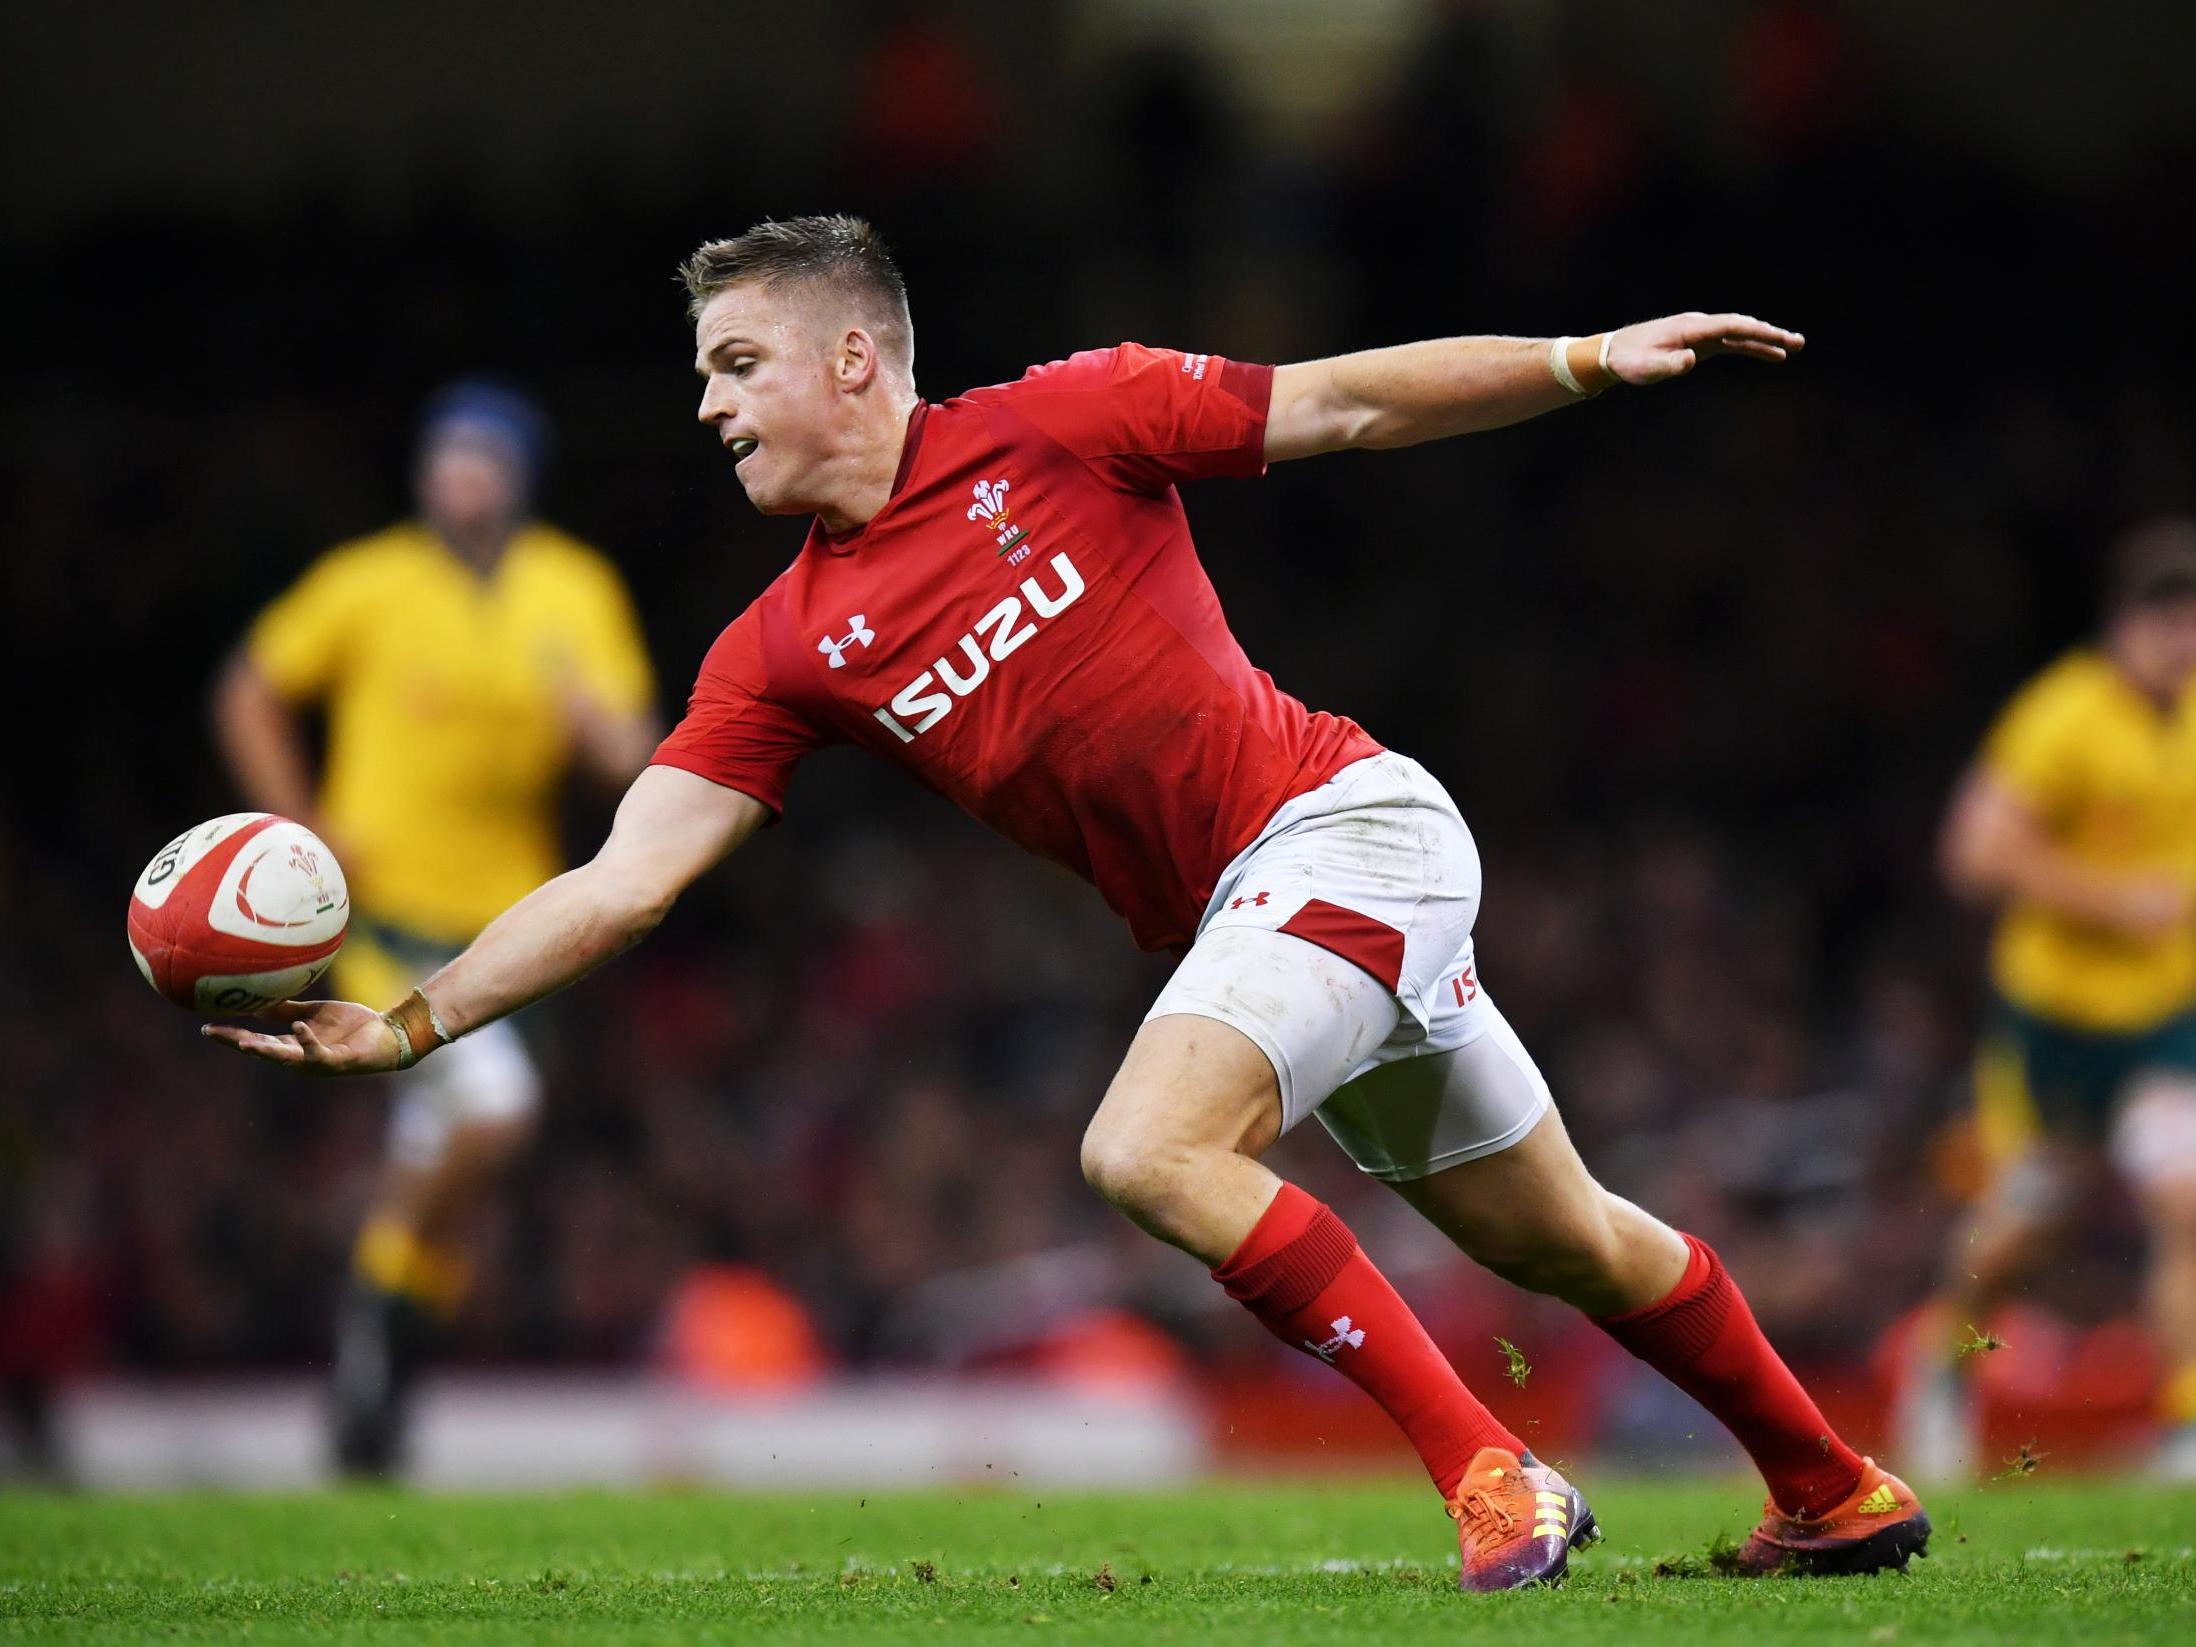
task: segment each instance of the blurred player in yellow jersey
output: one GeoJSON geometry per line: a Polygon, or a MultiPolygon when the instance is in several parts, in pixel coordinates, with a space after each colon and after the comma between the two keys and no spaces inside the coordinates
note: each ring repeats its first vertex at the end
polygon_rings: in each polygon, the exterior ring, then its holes
{"type": "MultiPolygon", "coordinates": [[[[419,517],[327,552],[261,614],[215,689],[218,740],[250,805],[308,821],[338,852],[355,908],[334,980],[343,994],[395,999],[420,971],[457,954],[498,911],[562,869],[556,830],[562,780],[575,767],[620,791],[644,765],[657,737],[649,663],[625,587],[607,558],[528,514],[547,429],[527,399],[494,383],[455,383],[428,405],[414,471],[419,517]],[[326,758],[316,782],[298,716],[313,706],[326,714],[326,758]]],[[[352,1472],[384,1473],[398,1460],[409,1386],[426,1339],[465,1294],[467,1226],[530,1136],[540,1080],[516,1031],[497,1023],[447,1050],[454,1056],[397,1077],[387,1170],[359,1238],[336,1348],[336,1457],[352,1472]]]]}
{"type": "Polygon", "coordinates": [[[2164,1468],[2196,1475],[2196,523],[2171,519],[2146,525],[2124,540],[2113,569],[2100,643],[2066,655],[2022,688],[2001,714],[1953,802],[1942,847],[1946,877],[1956,894],[1999,911],[1989,960],[1994,1003],[1976,1067],[1976,1125],[1994,1180],[1948,1256],[1945,1284],[1902,1403],[1907,1456],[1942,1473],[1983,1465],[1958,1344],[2032,1268],[2086,1197],[2117,1180],[2134,1193],[2152,1238],[2147,1304],[2166,1367],[2164,1468]]]}

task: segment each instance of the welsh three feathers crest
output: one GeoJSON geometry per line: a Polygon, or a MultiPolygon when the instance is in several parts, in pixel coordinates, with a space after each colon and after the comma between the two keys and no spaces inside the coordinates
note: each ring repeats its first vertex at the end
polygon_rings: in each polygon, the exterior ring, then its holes
{"type": "Polygon", "coordinates": [[[967,509],[967,518],[993,533],[997,554],[1005,554],[1027,537],[1027,531],[1014,527],[1007,501],[1012,482],[1002,479],[976,482],[972,488],[975,501],[967,509]]]}

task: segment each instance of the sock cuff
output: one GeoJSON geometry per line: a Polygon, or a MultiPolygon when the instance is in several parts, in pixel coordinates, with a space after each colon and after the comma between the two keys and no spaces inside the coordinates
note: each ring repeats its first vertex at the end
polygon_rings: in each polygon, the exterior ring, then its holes
{"type": "Polygon", "coordinates": [[[1681,1233],[1691,1253],[1686,1272],[1672,1291],[1660,1301],[1635,1311],[1601,1319],[1598,1324],[1631,1353],[1643,1356],[1651,1349],[1655,1357],[1681,1367],[1697,1360],[1721,1334],[1739,1294],[1715,1250],[1693,1235],[1681,1233]]]}
{"type": "Polygon", "coordinates": [[[1293,1185],[1286,1185],[1233,1255],[1211,1273],[1233,1299],[1266,1311],[1288,1314],[1308,1304],[1333,1281],[1358,1250],[1353,1234],[1334,1211],[1293,1185]]]}

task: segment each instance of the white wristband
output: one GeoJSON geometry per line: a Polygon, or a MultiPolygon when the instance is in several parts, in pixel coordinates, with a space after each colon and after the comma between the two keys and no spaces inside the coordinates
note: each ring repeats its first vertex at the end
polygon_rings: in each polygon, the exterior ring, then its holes
{"type": "Polygon", "coordinates": [[[1606,380],[1612,384],[1616,381],[1610,362],[1614,336],[1614,329],[1602,333],[1597,360],[1598,367],[1606,380]]]}
{"type": "MultiPolygon", "coordinates": [[[[1567,357],[1568,348],[1577,339],[1567,336],[1554,338],[1550,346],[1548,360],[1550,370],[1556,381],[1571,395],[1578,398],[1588,398],[1588,392],[1580,383],[1570,367],[1567,357]]],[[[1605,338],[1603,349],[1603,364],[1606,365],[1607,342],[1605,338]]]]}

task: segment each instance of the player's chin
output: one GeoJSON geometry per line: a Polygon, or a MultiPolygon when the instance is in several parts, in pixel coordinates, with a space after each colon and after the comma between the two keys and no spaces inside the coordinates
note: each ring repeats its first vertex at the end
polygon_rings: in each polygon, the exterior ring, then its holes
{"type": "Polygon", "coordinates": [[[751,506],[763,515],[772,516],[801,512],[801,506],[794,500],[786,496],[781,489],[773,488],[764,477],[751,480],[743,476],[742,483],[751,506]]]}

